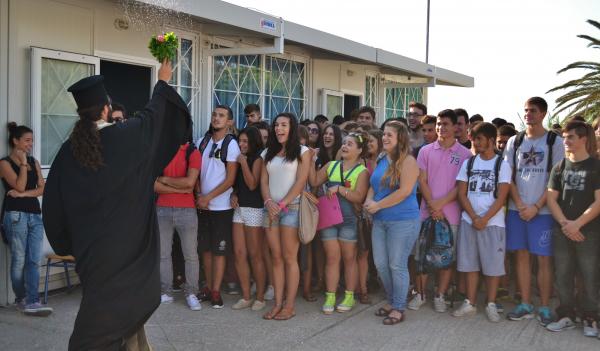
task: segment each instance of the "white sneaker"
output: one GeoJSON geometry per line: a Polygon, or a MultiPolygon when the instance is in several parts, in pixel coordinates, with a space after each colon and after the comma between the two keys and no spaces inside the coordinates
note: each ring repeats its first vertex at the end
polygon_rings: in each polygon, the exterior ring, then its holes
{"type": "Polygon", "coordinates": [[[588,320],[584,319],[583,324],[583,335],[587,337],[598,337],[599,333],[598,334],[597,322],[592,320],[588,320]]]}
{"type": "Polygon", "coordinates": [[[442,294],[438,297],[434,297],[433,302],[434,306],[434,310],[439,313],[444,313],[447,311],[447,307],[445,299],[443,294],[442,294]]]}
{"type": "Polygon", "coordinates": [[[575,328],[575,323],[568,317],[564,317],[562,318],[556,322],[551,323],[546,326],[546,329],[556,332],[567,330],[575,328]]]}
{"type": "Polygon", "coordinates": [[[411,310],[418,310],[422,305],[426,303],[426,295],[417,293],[409,302],[407,307],[411,310]]]}
{"type": "Polygon", "coordinates": [[[259,311],[263,309],[266,305],[267,304],[263,301],[255,300],[253,304],[252,305],[251,310],[254,311],[259,311]]]}
{"type": "Polygon", "coordinates": [[[232,309],[237,310],[239,310],[251,307],[252,305],[252,300],[246,300],[242,298],[243,299],[239,299],[233,306],[232,304],[232,309]]]}
{"type": "Polygon", "coordinates": [[[264,298],[266,301],[270,301],[274,299],[274,289],[272,285],[268,285],[268,286],[265,292],[264,297],[264,298]]]}
{"type": "Polygon", "coordinates": [[[471,302],[467,299],[465,299],[462,305],[457,309],[456,309],[452,312],[452,316],[457,317],[462,317],[475,315],[477,311],[477,308],[471,304],[471,302]]]}
{"type": "Polygon", "coordinates": [[[489,302],[486,307],[485,310],[488,320],[495,323],[500,322],[501,318],[498,311],[496,304],[492,302],[489,302]]]}
{"type": "Polygon", "coordinates": [[[186,300],[186,301],[190,309],[194,311],[198,311],[201,310],[201,305],[196,295],[195,294],[194,294],[187,295],[186,300]]]}
{"type": "Polygon", "coordinates": [[[173,302],[174,300],[175,299],[171,296],[167,294],[162,294],[161,297],[161,304],[168,304],[173,302]]]}

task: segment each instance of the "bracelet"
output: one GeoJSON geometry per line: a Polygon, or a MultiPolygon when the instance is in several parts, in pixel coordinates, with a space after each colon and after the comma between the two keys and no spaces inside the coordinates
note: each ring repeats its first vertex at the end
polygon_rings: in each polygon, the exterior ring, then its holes
{"type": "Polygon", "coordinates": [[[268,199],[264,201],[263,205],[266,206],[268,202],[272,202],[273,200],[270,198],[268,198],[268,199]]]}

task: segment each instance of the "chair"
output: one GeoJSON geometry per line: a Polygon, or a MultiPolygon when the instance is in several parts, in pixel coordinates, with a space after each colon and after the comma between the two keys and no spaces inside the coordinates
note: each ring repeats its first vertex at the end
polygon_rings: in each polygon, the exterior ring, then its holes
{"type": "Polygon", "coordinates": [[[66,256],[62,256],[54,254],[50,254],[46,256],[47,260],[45,280],[44,289],[44,302],[46,305],[48,296],[48,291],[49,275],[50,267],[63,267],[64,269],[68,290],[71,286],[68,269],[70,267],[74,267],[75,263],[75,258],[70,255],[66,256]]]}

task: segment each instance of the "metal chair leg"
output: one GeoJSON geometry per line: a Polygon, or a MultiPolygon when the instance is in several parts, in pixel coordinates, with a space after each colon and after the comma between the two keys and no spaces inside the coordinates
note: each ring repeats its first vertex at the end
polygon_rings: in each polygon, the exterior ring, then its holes
{"type": "Polygon", "coordinates": [[[67,261],[63,261],[63,263],[65,274],[67,285],[68,290],[72,289],[71,288],[70,279],[68,271],[68,263],[67,261]]]}
{"type": "Polygon", "coordinates": [[[49,273],[49,272],[51,261],[51,260],[49,257],[47,260],[46,271],[44,289],[44,304],[47,304],[48,294],[49,273]]]}

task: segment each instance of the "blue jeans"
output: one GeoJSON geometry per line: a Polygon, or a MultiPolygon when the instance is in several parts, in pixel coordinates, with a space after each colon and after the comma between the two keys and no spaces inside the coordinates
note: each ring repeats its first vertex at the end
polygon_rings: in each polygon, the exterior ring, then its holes
{"type": "Polygon", "coordinates": [[[400,311],[404,311],[406,307],[406,302],[409,285],[408,258],[419,234],[419,228],[420,222],[418,218],[412,220],[390,221],[374,220],[372,232],[372,246],[374,262],[385,290],[388,301],[393,308],[400,311]]]}
{"type": "Polygon", "coordinates": [[[6,211],[4,217],[3,222],[9,242],[11,254],[11,278],[13,290],[16,296],[16,300],[20,301],[24,299],[26,304],[32,304],[39,301],[38,287],[39,285],[39,270],[42,251],[43,239],[43,229],[42,218],[40,214],[36,214],[16,211],[6,211]]]}

